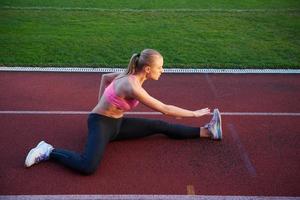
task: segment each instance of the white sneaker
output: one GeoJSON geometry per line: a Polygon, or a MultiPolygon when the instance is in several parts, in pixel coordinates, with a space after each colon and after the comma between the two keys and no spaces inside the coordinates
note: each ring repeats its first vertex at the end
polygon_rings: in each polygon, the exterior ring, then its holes
{"type": "Polygon", "coordinates": [[[208,129],[211,135],[211,139],[216,140],[221,140],[222,138],[222,130],[221,117],[220,113],[218,109],[214,109],[213,113],[213,117],[210,123],[206,124],[205,127],[206,128],[208,129]]]}
{"type": "Polygon", "coordinates": [[[31,149],[26,158],[25,162],[25,166],[27,167],[31,167],[31,166],[40,162],[44,160],[48,160],[50,155],[50,154],[54,148],[53,147],[53,146],[43,141],[41,141],[35,148],[31,149]]]}

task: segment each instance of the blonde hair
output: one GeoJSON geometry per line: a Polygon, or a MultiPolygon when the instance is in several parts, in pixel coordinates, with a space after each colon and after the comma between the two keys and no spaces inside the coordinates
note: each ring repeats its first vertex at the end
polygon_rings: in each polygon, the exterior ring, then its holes
{"type": "Polygon", "coordinates": [[[149,65],[147,66],[151,66],[151,65],[157,57],[158,56],[162,57],[160,53],[157,51],[153,49],[145,49],[140,53],[134,53],[131,58],[127,69],[126,74],[133,74],[142,70],[144,66],[149,65]]]}

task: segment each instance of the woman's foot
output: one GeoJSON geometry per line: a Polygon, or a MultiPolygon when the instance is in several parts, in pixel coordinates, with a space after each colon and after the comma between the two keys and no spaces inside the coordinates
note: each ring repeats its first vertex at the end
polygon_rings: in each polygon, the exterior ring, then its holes
{"type": "Polygon", "coordinates": [[[222,138],[222,132],[221,117],[220,113],[218,109],[214,109],[213,113],[213,117],[209,124],[207,124],[203,127],[207,128],[210,133],[211,137],[211,139],[216,140],[221,140],[222,138]]]}
{"type": "Polygon", "coordinates": [[[25,166],[27,167],[31,167],[31,166],[40,162],[44,160],[48,160],[50,155],[50,154],[54,148],[53,147],[53,146],[43,141],[41,141],[35,148],[31,149],[27,156],[25,160],[25,166]]]}

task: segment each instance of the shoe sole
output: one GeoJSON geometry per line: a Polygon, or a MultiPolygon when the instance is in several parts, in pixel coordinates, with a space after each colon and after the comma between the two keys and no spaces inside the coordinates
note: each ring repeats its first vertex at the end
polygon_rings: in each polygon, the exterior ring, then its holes
{"type": "Polygon", "coordinates": [[[28,162],[29,159],[35,151],[37,148],[40,148],[38,147],[44,143],[44,141],[40,141],[42,142],[38,143],[38,145],[34,148],[30,150],[25,160],[25,167],[29,168],[30,167],[35,164],[36,163],[34,163],[30,165],[28,164],[29,160],[28,162]]]}
{"type": "Polygon", "coordinates": [[[222,138],[222,124],[221,115],[218,109],[215,109],[214,112],[217,116],[217,126],[218,126],[217,130],[218,138],[215,140],[221,140],[222,138]]]}

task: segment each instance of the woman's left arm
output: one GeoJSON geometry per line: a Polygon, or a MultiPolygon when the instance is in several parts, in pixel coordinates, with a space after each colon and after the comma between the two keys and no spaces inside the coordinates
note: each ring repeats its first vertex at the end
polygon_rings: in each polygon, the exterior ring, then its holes
{"type": "Polygon", "coordinates": [[[198,110],[194,110],[194,111],[181,108],[173,105],[169,105],[165,104],[149,95],[141,86],[133,86],[133,92],[134,98],[135,98],[145,105],[152,109],[160,112],[166,115],[168,115],[176,117],[200,117],[202,116],[210,113],[210,109],[206,108],[198,110]]]}
{"type": "Polygon", "coordinates": [[[105,89],[115,78],[121,74],[123,73],[120,72],[114,72],[116,73],[112,73],[104,74],[102,75],[100,85],[98,98],[98,102],[99,102],[102,95],[105,89]]]}

